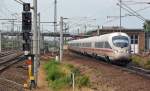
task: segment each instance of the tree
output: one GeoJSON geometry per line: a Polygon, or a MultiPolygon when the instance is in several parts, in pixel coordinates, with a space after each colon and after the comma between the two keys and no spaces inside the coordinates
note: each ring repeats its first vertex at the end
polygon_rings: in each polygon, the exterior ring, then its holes
{"type": "Polygon", "coordinates": [[[144,31],[149,32],[150,30],[150,20],[146,20],[144,23],[144,27],[143,25],[144,28],[144,31]]]}

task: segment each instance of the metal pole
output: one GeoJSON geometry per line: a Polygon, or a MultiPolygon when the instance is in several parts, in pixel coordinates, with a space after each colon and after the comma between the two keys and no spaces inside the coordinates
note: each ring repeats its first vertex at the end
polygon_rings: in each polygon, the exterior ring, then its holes
{"type": "Polygon", "coordinates": [[[80,31],[78,27],[77,31],[78,33],[77,34],[79,35],[79,31],[80,31]]]}
{"type": "Polygon", "coordinates": [[[40,13],[38,13],[38,55],[40,55],[40,13]]]}
{"type": "Polygon", "coordinates": [[[42,51],[43,54],[44,52],[44,36],[42,35],[43,31],[43,25],[41,25],[41,29],[40,33],[41,31],[40,42],[40,48],[42,51]]]}
{"type": "Polygon", "coordinates": [[[1,31],[0,29],[0,53],[1,51],[1,46],[2,48],[1,44],[2,46],[1,40],[2,42],[1,31]]]}
{"type": "MultiPolygon", "coordinates": [[[[54,33],[57,32],[57,0],[55,0],[54,5],[54,33]]],[[[56,47],[56,37],[54,37],[54,44],[56,47]]]]}
{"type": "Polygon", "coordinates": [[[75,91],[75,76],[73,72],[72,75],[72,81],[73,85],[72,83],[73,91],[75,91]]]}
{"type": "Polygon", "coordinates": [[[100,33],[100,28],[98,24],[97,36],[98,35],[99,37],[100,33]]]}
{"type": "MultiPolygon", "coordinates": [[[[68,24],[64,23],[64,29],[65,35],[67,30],[67,25],[68,24]]],[[[63,44],[66,44],[66,37],[64,37],[63,40],[63,44]]]]}
{"type": "Polygon", "coordinates": [[[121,14],[122,12],[122,8],[121,10],[122,6],[122,0],[120,0],[120,31],[121,33],[121,28],[122,24],[121,26],[122,21],[121,17],[122,18],[121,14]]]}
{"type": "Polygon", "coordinates": [[[85,30],[84,35],[86,33],[87,29],[86,23],[85,25],[85,30]]]}
{"type": "Polygon", "coordinates": [[[60,63],[62,61],[63,51],[63,17],[60,17],[60,63]]]}
{"type": "Polygon", "coordinates": [[[14,20],[12,20],[12,27],[11,31],[14,32],[14,20]]]}
{"type": "Polygon", "coordinates": [[[38,58],[37,51],[38,48],[37,43],[38,45],[37,36],[37,0],[33,0],[33,54],[35,55],[34,62],[34,72],[35,82],[37,86],[37,77],[38,73],[37,75],[38,71],[37,69],[38,69],[37,65],[38,61],[37,58],[38,60],[37,56],[38,58]]]}

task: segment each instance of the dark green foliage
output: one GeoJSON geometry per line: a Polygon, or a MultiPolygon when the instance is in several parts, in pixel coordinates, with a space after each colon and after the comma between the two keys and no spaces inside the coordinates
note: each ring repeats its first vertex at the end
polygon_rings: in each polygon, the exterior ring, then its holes
{"type": "Polygon", "coordinates": [[[132,62],[136,65],[140,66],[141,62],[142,61],[140,57],[136,56],[132,56],[132,62]]]}
{"type": "Polygon", "coordinates": [[[144,67],[147,69],[150,69],[150,59],[148,60],[147,61],[144,67]]]}
{"type": "Polygon", "coordinates": [[[76,75],[74,76],[79,76],[80,74],[80,73],[79,69],[75,68],[73,65],[69,64],[67,64],[67,65],[71,71],[71,73],[74,73],[76,75]]]}
{"type": "Polygon", "coordinates": [[[146,64],[149,65],[150,65],[150,60],[148,60],[146,64]]]}
{"type": "Polygon", "coordinates": [[[150,32],[150,20],[146,20],[144,23],[144,27],[143,25],[144,30],[148,32],[149,30],[150,32]]]}
{"type": "Polygon", "coordinates": [[[142,58],[143,57],[136,56],[132,56],[132,63],[136,65],[137,66],[139,66],[146,69],[150,69],[150,59],[147,60],[142,58]]]}
{"type": "Polygon", "coordinates": [[[80,87],[84,86],[88,86],[89,82],[90,82],[88,77],[86,76],[82,76],[80,73],[79,69],[75,68],[73,65],[69,64],[65,65],[66,64],[61,64],[53,60],[54,61],[49,61],[46,65],[45,63],[45,67],[47,74],[47,81],[49,82],[49,86],[53,88],[56,91],[62,88],[68,88],[72,86],[72,78],[71,74],[74,73],[75,75],[75,81],[76,85],[80,87]],[[64,68],[66,71],[66,72],[63,70],[64,68]]]}
{"type": "Polygon", "coordinates": [[[89,78],[90,77],[84,76],[80,76],[78,79],[78,86],[80,87],[85,86],[89,86],[90,81],[89,78]]]}
{"type": "Polygon", "coordinates": [[[70,81],[71,83],[71,78],[69,77],[60,77],[62,78],[52,81],[53,82],[49,85],[54,89],[57,89],[66,88],[71,86],[70,81]]]}

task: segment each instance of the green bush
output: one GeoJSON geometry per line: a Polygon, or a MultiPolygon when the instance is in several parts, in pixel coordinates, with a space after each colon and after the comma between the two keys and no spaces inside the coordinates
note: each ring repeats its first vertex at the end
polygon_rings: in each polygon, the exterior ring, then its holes
{"type": "Polygon", "coordinates": [[[150,60],[148,60],[146,64],[146,65],[150,65],[150,60]]]}
{"type": "Polygon", "coordinates": [[[77,83],[79,87],[85,86],[89,86],[90,82],[89,77],[85,76],[80,76],[78,79],[77,83]]]}
{"type": "Polygon", "coordinates": [[[63,76],[65,75],[59,70],[59,69],[54,67],[51,71],[50,69],[48,73],[47,79],[50,80],[54,81],[62,77],[63,76]]]}
{"type": "Polygon", "coordinates": [[[47,71],[47,79],[48,81],[51,80],[53,81],[60,78],[62,76],[64,76],[64,73],[59,70],[59,66],[58,65],[59,63],[55,61],[52,61],[48,62],[46,65],[45,63],[45,68],[47,71]]]}
{"type": "Polygon", "coordinates": [[[49,86],[55,90],[56,91],[59,89],[63,88],[67,88],[71,87],[72,83],[72,78],[71,73],[74,73],[75,75],[75,81],[76,85],[80,87],[84,86],[88,86],[89,82],[90,82],[88,77],[80,74],[80,73],[79,69],[75,68],[73,65],[69,64],[70,65],[61,64],[53,60],[51,61],[50,61],[47,63],[46,63],[44,67],[45,67],[47,75],[47,80],[49,84],[49,86]]]}
{"type": "Polygon", "coordinates": [[[73,73],[76,75],[74,76],[79,76],[80,74],[80,73],[79,69],[75,68],[73,65],[69,64],[67,64],[67,66],[70,70],[72,74],[73,73]]]}
{"type": "Polygon", "coordinates": [[[71,64],[67,64],[66,66],[70,69],[73,69],[75,67],[71,64]]]}
{"type": "Polygon", "coordinates": [[[143,59],[142,57],[136,56],[132,56],[132,60],[133,64],[134,64],[143,68],[150,69],[150,60],[143,59]]]}
{"type": "Polygon", "coordinates": [[[141,61],[142,61],[140,57],[136,56],[132,56],[132,60],[133,64],[140,66],[141,65],[141,61]]]}
{"type": "Polygon", "coordinates": [[[50,61],[49,62],[44,65],[46,66],[44,66],[47,71],[51,66],[55,66],[61,63],[54,61],[56,60],[52,60],[50,61]]]}
{"type": "Polygon", "coordinates": [[[144,68],[149,69],[150,69],[150,60],[146,60],[148,61],[146,62],[144,68]]]}
{"type": "Polygon", "coordinates": [[[67,77],[61,77],[61,78],[54,81],[50,84],[51,87],[56,90],[58,89],[70,87],[71,86],[70,81],[71,83],[71,79],[68,75],[67,77]]]}

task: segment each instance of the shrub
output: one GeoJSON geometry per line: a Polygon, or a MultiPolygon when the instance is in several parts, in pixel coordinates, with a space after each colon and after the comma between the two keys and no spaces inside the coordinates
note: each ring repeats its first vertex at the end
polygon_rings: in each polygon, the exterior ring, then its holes
{"type": "Polygon", "coordinates": [[[75,68],[73,65],[69,64],[67,64],[67,66],[70,70],[70,72],[75,74],[75,76],[79,76],[80,74],[80,73],[79,69],[75,68]]]}
{"type": "Polygon", "coordinates": [[[144,68],[149,69],[150,69],[150,60],[147,60],[146,64],[145,62],[144,68]]]}
{"type": "Polygon", "coordinates": [[[61,88],[65,88],[70,87],[71,83],[70,85],[71,80],[72,79],[68,76],[64,77],[60,77],[62,78],[56,80],[52,82],[50,83],[52,84],[50,84],[53,89],[57,90],[61,88]]]}
{"type": "Polygon", "coordinates": [[[73,69],[75,67],[71,64],[67,64],[67,67],[71,69],[73,69]]]}
{"type": "Polygon", "coordinates": [[[89,86],[90,81],[89,78],[90,77],[84,76],[80,76],[78,79],[77,83],[79,87],[85,86],[89,86]]]}
{"type": "Polygon", "coordinates": [[[133,56],[132,59],[133,64],[134,64],[143,68],[150,69],[150,60],[147,60],[141,57],[137,56],[133,56]]]}
{"type": "Polygon", "coordinates": [[[62,78],[60,77],[65,75],[57,68],[55,68],[53,69],[48,71],[48,74],[47,79],[50,80],[54,81],[60,78],[62,78]]]}
{"type": "Polygon", "coordinates": [[[46,65],[45,63],[45,68],[47,71],[47,79],[48,81],[51,80],[53,81],[60,78],[60,77],[64,75],[63,72],[62,73],[59,69],[58,63],[59,65],[59,63],[55,61],[52,61],[48,62],[46,65]]]}
{"type": "Polygon", "coordinates": [[[66,88],[71,87],[72,83],[72,78],[71,73],[74,73],[75,75],[75,81],[76,85],[80,87],[84,86],[88,86],[90,81],[89,82],[89,78],[87,76],[81,75],[79,69],[75,68],[73,65],[69,64],[70,65],[61,64],[53,60],[51,61],[50,61],[47,63],[46,63],[44,67],[45,67],[47,75],[47,80],[49,84],[49,86],[53,88],[56,91],[62,88],[66,88]]]}
{"type": "Polygon", "coordinates": [[[140,57],[136,56],[132,56],[132,60],[133,64],[140,66],[141,65],[141,61],[142,61],[140,57]]]}
{"type": "Polygon", "coordinates": [[[150,60],[148,60],[146,64],[146,65],[150,65],[150,60]]]}

